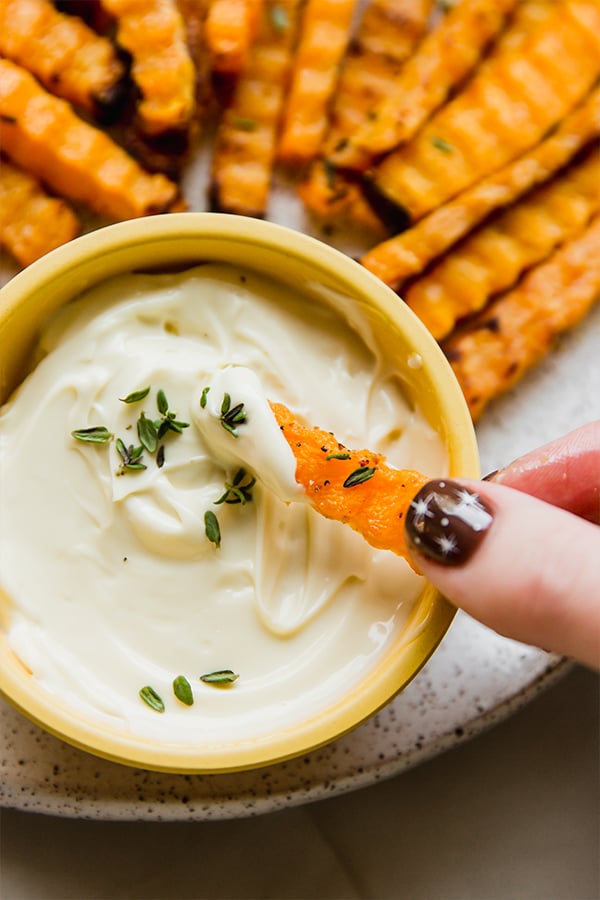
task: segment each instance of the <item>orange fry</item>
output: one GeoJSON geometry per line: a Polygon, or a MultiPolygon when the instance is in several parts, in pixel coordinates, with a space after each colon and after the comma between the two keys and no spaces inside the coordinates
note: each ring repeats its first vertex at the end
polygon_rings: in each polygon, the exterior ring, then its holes
{"type": "Polygon", "coordinates": [[[300,0],[266,0],[259,32],[251,48],[247,67],[237,80],[230,106],[224,111],[218,130],[213,153],[211,180],[211,209],[259,217],[265,214],[275,153],[276,137],[284,101],[296,32],[300,0]]]}
{"type": "Polygon", "coordinates": [[[387,465],[384,455],[367,450],[350,450],[338,442],[332,434],[321,429],[300,424],[283,404],[271,402],[271,408],[283,434],[296,458],[296,481],[303,486],[313,507],[324,517],[342,522],[361,534],[370,545],[378,549],[385,549],[408,558],[404,534],[404,520],[410,504],[421,487],[431,479],[417,471],[396,469],[387,465]]]}
{"type": "Polygon", "coordinates": [[[553,5],[553,13],[534,28],[518,49],[511,52],[503,50],[491,57],[460,93],[433,116],[410,142],[387,156],[374,172],[375,187],[390,200],[404,207],[411,220],[415,221],[533,146],[588,93],[600,75],[600,6],[596,0],[564,0],[553,5]]]}
{"type": "Polygon", "coordinates": [[[78,118],[67,102],[46,92],[26,70],[8,60],[0,59],[0,125],[2,132],[2,147],[16,164],[38,177],[60,195],[85,203],[99,213],[117,219],[126,219],[170,210],[178,197],[178,187],[161,174],[149,175],[103,132],[78,118]]]}
{"type": "Polygon", "coordinates": [[[395,290],[400,290],[405,280],[423,271],[435,258],[443,253],[497,208],[504,207],[518,198],[531,188],[545,181],[555,172],[570,161],[582,147],[600,136],[600,88],[596,88],[582,104],[565,117],[557,129],[533,149],[432,212],[408,230],[377,245],[361,258],[362,264],[395,290]]]}
{"type": "MultiPolygon", "coordinates": [[[[433,4],[432,0],[372,0],[366,10],[357,34],[351,45],[344,61],[332,106],[329,125],[322,152],[324,156],[337,166],[346,166],[346,153],[350,150],[353,160],[360,153],[359,149],[350,139],[370,121],[379,103],[389,96],[405,60],[411,53],[424,31],[433,4]]],[[[362,170],[371,158],[367,152],[364,161],[355,167],[362,170]]]]}
{"type": "Polygon", "coordinates": [[[492,303],[468,326],[446,342],[443,347],[460,384],[474,419],[478,418],[489,402],[512,387],[522,376],[549,352],[558,336],[578,323],[600,297],[600,217],[597,217],[584,232],[559,249],[544,263],[532,269],[518,286],[492,303]]]}
{"type": "Polygon", "coordinates": [[[476,66],[490,41],[499,33],[517,0],[460,0],[444,17],[437,27],[426,36],[416,51],[400,70],[386,94],[371,110],[371,114],[349,141],[336,161],[350,168],[366,169],[375,157],[409,140],[418,130],[432,112],[444,102],[451,89],[462,81],[476,66]]]}
{"type": "Polygon", "coordinates": [[[441,340],[451,332],[457,321],[482,309],[493,296],[513,286],[524,271],[545,259],[558,245],[579,233],[600,210],[600,153],[594,147],[586,159],[553,181],[529,195],[471,235],[423,276],[408,287],[403,298],[424,323],[436,339],[441,340]]]}
{"type": "Polygon", "coordinates": [[[75,214],[64,200],[49,196],[35,178],[4,160],[0,164],[0,241],[18,261],[22,266],[26,266],[46,253],[76,236],[79,231],[79,223],[75,214]]]}
{"type": "Polygon", "coordinates": [[[76,16],[60,13],[49,0],[3,0],[0,4],[0,54],[24,66],[42,82],[48,90],[93,113],[108,105],[115,99],[119,83],[124,75],[124,68],[111,41],[97,34],[76,16]]]}
{"type": "Polygon", "coordinates": [[[185,26],[176,4],[169,0],[102,0],[102,5],[116,20],[118,43],[132,55],[132,76],[141,93],[138,111],[141,128],[149,135],[161,134],[166,131],[185,129],[193,116],[195,105],[195,75],[194,68],[187,46],[185,26]]]}
{"type": "Polygon", "coordinates": [[[249,51],[259,23],[264,0],[213,0],[208,11],[205,26],[205,36],[208,50],[214,71],[235,75],[241,74],[247,64],[249,51]]]}
{"type": "Polygon", "coordinates": [[[303,16],[298,48],[296,54],[290,90],[286,103],[284,118],[277,152],[278,158],[288,163],[302,163],[308,161],[318,154],[326,130],[329,105],[336,85],[340,64],[350,38],[350,28],[356,0],[308,0],[303,16]]]}

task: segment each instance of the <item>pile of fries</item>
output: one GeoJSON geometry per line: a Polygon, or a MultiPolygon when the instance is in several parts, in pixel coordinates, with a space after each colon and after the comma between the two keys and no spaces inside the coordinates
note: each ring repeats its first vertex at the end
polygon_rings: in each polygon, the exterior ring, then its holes
{"type": "Polygon", "coordinates": [[[600,296],[600,0],[322,0],[49,0],[0,0],[0,241],[23,266],[78,234],[81,204],[110,221],[188,208],[179,181],[201,143],[211,140],[212,164],[206,202],[215,210],[257,217],[268,215],[269,193],[277,167],[293,180],[306,209],[323,224],[350,223],[373,245],[360,262],[400,294],[440,342],[460,382],[474,417],[550,350],[557,336],[580,320],[600,296]]]}

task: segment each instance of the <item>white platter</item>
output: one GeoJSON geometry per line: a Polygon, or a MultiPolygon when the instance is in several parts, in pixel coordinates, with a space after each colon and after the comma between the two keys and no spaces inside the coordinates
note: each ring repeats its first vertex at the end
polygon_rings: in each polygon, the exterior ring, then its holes
{"type": "MultiPolygon", "coordinates": [[[[0,806],[73,817],[149,820],[201,820],[249,816],[342,793],[397,774],[479,732],[526,703],[569,666],[558,658],[502,638],[460,613],[439,650],[408,688],[376,716],[339,741],[299,759],[251,772],[215,776],[158,774],[103,761],[50,737],[0,700],[0,806]]],[[[600,416],[600,311],[598,307],[516,390],[490,408],[477,431],[483,472],[493,470],[528,450],[600,416]]],[[[274,190],[269,219],[323,238],[323,231],[306,217],[289,186],[282,184],[274,190]]],[[[207,158],[200,153],[184,181],[185,193],[194,209],[204,208],[207,158]]],[[[354,256],[366,247],[363,239],[338,233],[327,240],[354,256]]],[[[0,254],[0,285],[17,270],[0,254]]]]}

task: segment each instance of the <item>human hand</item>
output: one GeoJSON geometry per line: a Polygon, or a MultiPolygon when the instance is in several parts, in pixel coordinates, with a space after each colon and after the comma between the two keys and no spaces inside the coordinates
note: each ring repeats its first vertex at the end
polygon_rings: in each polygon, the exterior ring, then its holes
{"type": "Polygon", "coordinates": [[[566,655],[595,668],[600,668],[600,455],[600,420],[581,428],[521,458],[481,482],[448,479],[429,482],[416,496],[406,520],[406,534],[413,561],[450,601],[486,625],[508,637],[566,655]]]}

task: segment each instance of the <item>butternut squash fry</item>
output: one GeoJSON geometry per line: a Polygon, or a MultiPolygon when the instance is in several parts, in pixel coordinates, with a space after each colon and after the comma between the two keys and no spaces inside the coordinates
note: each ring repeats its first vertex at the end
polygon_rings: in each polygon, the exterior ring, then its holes
{"type": "Polygon", "coordinates": [[[58,194],[87,204],[97,212],[115,219],[126,219],[170,210],[177,199],[178,187],[162,175],[149,175],[103,132],[78,118],[67,102],[46,92],[26,70],[5,59],[0,59],[0,118],[3,148],[13,161],[46,183],[58,194]]]}
{"type": "MultiPolygon", "coordinates": [[[[349,150],[353,159],[361,150],[350,141],[369,121],[379,103],[391,94],[403,62],[409,57],[425,30],[434,0],[372,0],[366,10],[357,33],[344,60],[331,111],[330,120],[322,154],[338,167],[353,166],[345,160],[349,150]]],[[[354,168],[365,169],[370,159],[369,154],[365,152],[365,158],[354,168]]]]}
{"type": "Polygon", "coordinates": [[[256,33],[263,6],[263,0],[213,0],[208,11],[205,28],[206,42],[214,71],[237,75],[243,71],[247,63],[249,50],[256,33]]]}
{"type": "Polygon", "coordinates": [[[596,88],[582,104],[565,117],[557,129],[533,149],[473,186],[425,217],[410,229],[374,247],[361,258],[362,264],[395,290],[400,290],[405,280],[423,271],[429,263],[444,252],[496,209],[507,205],[520,197],[528,190],[548,179],[555,172],[568,163],[582,147],[600,136],[600,88],[596,88]]]}
{"type": "Polygon", "coordinates": [[[409,286],[404,299],[424,323],[436,339],[440,340],[450,333],[458,320],[483,308],[492,296],[510,288],[525,270],[545,259],[557,246],[581,231],[592,217],[600,211],[600,154],[595,146],[585,160],[563,175],[531,194],[470,236],[436,265],[430,272],[409,286]]]}
{"type": "Polygon", "coordinates": [[[439,110],[408,144],[387,156],[375,171],[375,187],[391,200],[403,206],[414,221],[530,148],[589,91],[600,73],[600,7],[596,0],[565,0],[557,5],[554,12],[536,27],[515,53],[499,52],[470,82],[459,95],[439,110]]]}
{"type": "Polygon", "coordinates": [[[303,15],[298,47],[295,59],[289,95],[286,102],[282,128],[277,150],[278,158],[287,163],[302,164],[314,158],[319,152],[326,128],[329,106],[338,78],[340,64],[350,39],[350,28],[356,0],[308,0],[303,15]]]}
{"type": "Polygon", "coordinates": [[[512,387],[524,374],[549,352],[558,336],[578,323],[600,297],[600,217],[596,217],[585,231],[556,251],[548,261],[533,269],[516,288],[496,300],[471,323],[442,345],[461,386],[474,419],[478,419],[489,402],[512,387]]]}
{"type": "Polygon", "coordinates": [[[230,105],[223,113],[216,137],[213,153],[210,199],[212,209],[258,217],[264,215],[266,207],[275,153],[276,138],[287,86],[297,26],[300,0],[266,0],[258,35],[251,48],[247,67],[237,81],[230,105]]]}
{"type": "Polygon", "coordinates": [[[365,200],[359,185],[339,169],[344,166],[344,154],[352,136],[367,120],[375,105],[388,94],[403,61],[409,55],[424,31],[434,0],[372,0],[365,12],[357,34],[346,55],[333,100],[329,123],[322,149],[323,160],[314,160],[307,176],[299,185],[298,192],[307,208],[318,217],[328,221],[346,217],[352,222],[380,233],[385,230],[365,200]]]}
{"type": "Polygon", "coordinates": [[[283,434],[296,458],[296,481],[303,486],[312,505],[323,517],[343,522],[361,534],[370,545],[376,548],[389,550],[408,559],[404,533],[404,524],[406,513],[416,494],[431,479],[415,470],[396,469],[388,466],[383,455],[367,450],[350,450],[338,442],[330,432],[300,424],[283,404],[271,402],[271,408],[283,434]]]}
{"type": "Polygon", "coordinates": [[[401,69],[387,94],[372,110],[368,119],[351,138],[344,149],[343,163],[346,167],[364,169],[379,155],[409,140],[418,130],[432,112],[444,102],[452,88],[459,83],[474,69],[491,40],[498,35],[517,0],[460,0],[444,17],[436,28],[426,36],[415,53],[401,69]]]}
{"type": "Polygon", "coordinates": [[[194,67],[187,47],[185,28],[181,15],[172,0],[102,0],[102,5],[116,20],[116,35],[118,43],[132,55],[132,77],[141,94],[138,110],[140,126],[144,132],[153,135],[172,130],[185,129],[189,124],[195,109],[195,78],[194,67]]]}
{"type": "Polygon", "coordinates": [[[110,40],[95,33],[79,18],[58,12],[49,0],[4,0],[0,5],[0,54],[24,66],[42,82],[48,90],[93,113],[113,102],[117,96],[120,82],[124,75],[124,67],[110,40]]]}
{"type": "Polygon", "coordinates": [[[35,178],[3,159],[0,164],[0,243],[6,247],[22,266],[26,266],[46,253],[75,237],[79,231],[79,222],[76,215],[64,200],[49,196],[35,178]]]}

